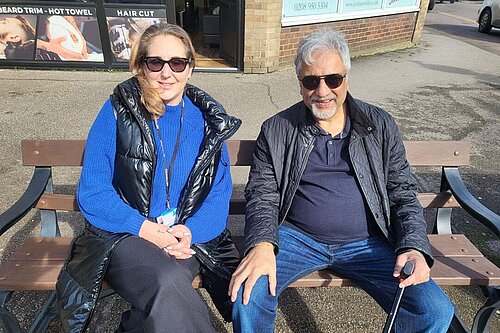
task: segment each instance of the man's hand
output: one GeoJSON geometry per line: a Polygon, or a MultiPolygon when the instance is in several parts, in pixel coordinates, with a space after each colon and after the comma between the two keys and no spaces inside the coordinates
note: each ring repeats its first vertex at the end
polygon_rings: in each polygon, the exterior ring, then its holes
{"type": "Polygon", "coordinates": [[[394,269],[393,276],[398,278],[404,265],[408,260],[414,264],[414,270],[412,275],[406,279],[400,282],[399,287],[406,287],[411,285],[415,285],[429,281],[430,275],[430,269],[425,259],[424,255],[420,252],[416,250],[411,250],[398,255],[394,269]]]}
{"type": "Polygon", "coordinates": [[[61,43],[63,43],[67,38],[67,36],[62,36],[54,38],[48,40],[50,41],[46,41],[39,39],[37,39],[37,47],[48,51],[55,52],[59,50],[59,48],[62,48],[61,43]]]}
{"type": "Polygon", "coordinates": [[[236,300],[238,291],[243,283],[245,282],[245,286],[243,296],[243,304],[247,305],[250,299],[252,289],[259,277],[264,275],[269,277],[269,288],[271,295],[276,296],[276,259],[274,253],[274,245],[267,242],[263,242],[255,245],[249,252],[241,262],[236,270],[233,274],[229,286],[228,293],[233,303],[236,300]]]}

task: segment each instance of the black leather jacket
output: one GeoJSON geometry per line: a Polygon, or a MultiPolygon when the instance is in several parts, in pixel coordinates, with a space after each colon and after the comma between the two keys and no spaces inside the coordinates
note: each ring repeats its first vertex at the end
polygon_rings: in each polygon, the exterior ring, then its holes
{"type": "MultiPolygon", "coordinates": [[[[140,88],[137,78],[132,78],[117,86],[111,98],[117,120],[117,144],[113,184],[123,200],[147,217],[149,212],[150,197],[156,162],[156,152],[149,114],[139,100],[140,88]]],[[[57,303],[62,324],[66,332],[81,332],[85,330],[91,318],[112,251],[118,243],[130,235],[106,232],[93,227],[87,223],[85,230],[75,240],[67,262],[60,274],[56,285],[57,303]]],[[[219,163],[223,142],[235,133],[241,124],[240,120],[227,115],[223,107],[203,91],[188,84],[185,93],[202,111],[205,121],[205,132],[203,145],[192,169],[178,206],[178,222],[182,223],[197,210],[210,191],[219,163]]],[[[212,256],[224,251],[217,248],[224,233],[206,244],[194,244],[198,260],[203,263],[218,262],[212,256]]],[[[220,275],[230,275],[229,271],[220,275]]]]}
{"type": "MultiPolygon", "coordinates": [[[[393,118],[382,109],[355,99],[348,93],[347,100],[352,127],[350,135],[349,152],[357,179],[361,187],[362,193],[379,228],[394,247],[397,254],[407,249],[417,249],[425,255],[428,262],[432,266],[431,248],[426,233],[426,225],[422,208],[417,199],[417,189],[415,180],[406,159],[405,150],[398,128],[393,118]]],[[[278,252],[278,228],[286,216],[319,131],[309,110],[302,101],[264,122],[257,140],[253,163],[245,193],[246,198],[245,253],[257,243],[265,241],[273,243],[278,252]]]]}

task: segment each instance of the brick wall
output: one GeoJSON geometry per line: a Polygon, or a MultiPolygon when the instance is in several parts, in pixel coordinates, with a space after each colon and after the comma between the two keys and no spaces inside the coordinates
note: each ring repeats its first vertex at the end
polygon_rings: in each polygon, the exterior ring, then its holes
{"type": "Polygon", "coordinates": [[[405,13],[399,14],[366,18],[315,24],[287,27],[281,28],[279,63],[281,67],[292,66],[298,42],[309,33],[318,29],[324,29],[333,28],[343,33],[348,40],[351,56],[368,55],[411,46],[417,14],[418,13],[405,13]]]}
{"type": "Polygon", "coordinates": [[[245,0],[245,23],[244,34],[245,38],[244,47],[244,67],[243,69],[245,73],[263,73],[276,71],[279,67],[279,53],[281,26],[282,0],[245,0]]]}
{"type": "Polygon", "coordinates": [[[285,67],[292,66],[298,42],[309,33],[317,29],[334,28],[344,33],[349,43],[352,56],[368,55],[412,46],[419,41],[427,9],[428,0],[422,0],[420,13],[416,12],[322,23],[285,27],[281,28],[282,0],[245,0],[244,43],[244,73],[263,73],[272,72],[285,67]]]}

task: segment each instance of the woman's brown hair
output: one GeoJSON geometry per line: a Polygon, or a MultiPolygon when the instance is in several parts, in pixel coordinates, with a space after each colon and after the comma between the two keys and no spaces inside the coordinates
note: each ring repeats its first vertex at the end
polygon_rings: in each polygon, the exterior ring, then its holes
{"type": "Polygon", "coordinates": [[[148,27],[133,44],[129,63],[129,69],[138,79],[142,89],[141,100],[148,112],[157,117],[161,116],[164,112],[165,106],[162,100],[154,88],[150,87],[146,78],[145,73],[146,67],[143,59],[148,56],[147,50],[154,38],[158,36],[166,36],[170,35],[179,38],[185,46],[187,58],[191,59],[190,68],[194,68],[195,62],[195,51],[189,36],[180,26],[166,23],[159,23],[148,27]]]}

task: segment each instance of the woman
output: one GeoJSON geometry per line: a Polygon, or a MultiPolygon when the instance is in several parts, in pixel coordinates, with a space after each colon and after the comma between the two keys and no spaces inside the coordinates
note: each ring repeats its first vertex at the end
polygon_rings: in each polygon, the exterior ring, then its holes
{"type": "MultiPolygon", "coordinates": [[[[227,282],[238,261],[237,252],[226,230],[226,226],[231,188],[228,153],[224,143],[239,127],[241,121],[227,115],[222,107],[204,92],[193,86],[187,84],[195,66],[194,49],[187,33],[176,25],[158,24],[147,28],[133,47],[129,67],[135,76],[117,86],[97,117],[89,133],[78,192],[78,202],[84,216],[89,223],[83,233],[75,242],[67,264],[61,273],[56,287],[60,312],[65,330],[78,333],[86,327],[103,277],[119,295],[131,304],[131,309],[122,316],[119,332],[213,332],[205,304],[191,284],[200,269],[207,283],[221,277],[227,282]],[[221,245],[230,248],[229,255],[221,258],[221,245]],[[218,262],[218,268],[211,266],[209,262],[218,262]]],[[[227,289],[213,296],[225,303],[227,289]]]]}

